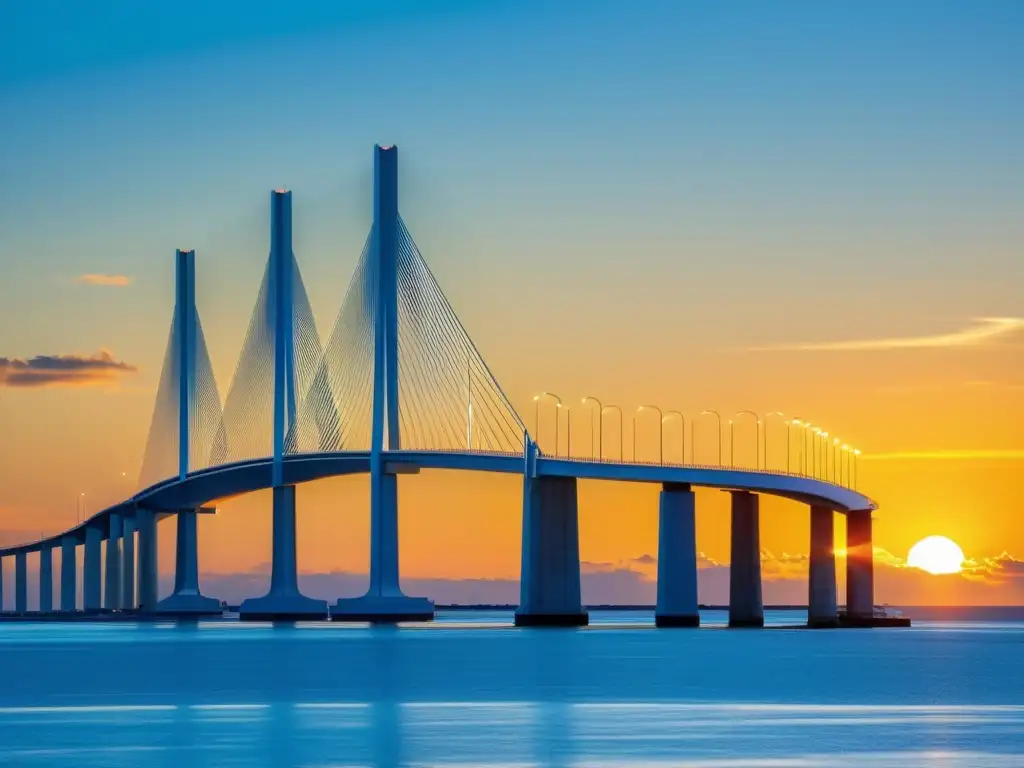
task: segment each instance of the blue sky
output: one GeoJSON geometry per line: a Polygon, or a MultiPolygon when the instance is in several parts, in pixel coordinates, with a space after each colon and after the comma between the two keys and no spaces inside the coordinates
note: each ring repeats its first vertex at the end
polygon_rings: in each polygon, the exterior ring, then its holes
{"type": "MultiPolygon", "coordinates": [[[[323,335],[331,326],[369,225],[373,143],[395,143],[401,147],[401,206],[413,235],[472,336],[516,403],[545,388],[635,402],[809,410],[882,451],[1015,447],[1011,390],[944,399],[947,422],[935,423],[935,399],[874,400],[874,389],[1021,383],[1020,354],[916,350],[887,358],[736,355],[746,346],[953,333],[977,317],[1021,317],[1024,288],[1024,4],[1013,0],[852,2],[631,0],[350,2],[36,0],[3,5],[0,24],[0,358],[109,350],[140,370],[116,397],[90,391],[0,392],[0,419],[19,440],[18,461],[41,466],[55,440],[76,456],[91,455],[81,475],[138,462],[171,316],[174,248],[196,247],[199,302],[222,394],[228,384],[266,259],[268,191],[281,185],[294,189],[296,250],[323,335]],[[96,273],[131,277],[126,289],[80,285],[77,276],[96,273]],[[115,445],[100,457],[90,441],[116,422],[115,445]]],[[[27,484],[7,483],[18,505],[36,492],[27,484]]],[[[53,492],[74,499],[75,479],[53,492]]]]}

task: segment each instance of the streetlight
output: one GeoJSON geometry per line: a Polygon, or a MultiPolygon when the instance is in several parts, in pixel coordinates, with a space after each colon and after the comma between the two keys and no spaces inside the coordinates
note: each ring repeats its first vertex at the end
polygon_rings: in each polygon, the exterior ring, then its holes
{"type": "MultiPolygon", "coordinates": [[[[546,391],[534,396],[535,408],[535,442],[539,443],[539,404],[541,399],[545,397],[551,397],[555,399],[558,408],[561,408],[562,401],[558,395],[546,391]]],[[[558,416],[556,410],[555,427],[555,450],[554,455],[557,456],[558,452],[558,416]]]]}
{"type": "Polygon", "coordinates": [[[621,462],[624,458],[624,420],[623,413],[620,407],[614,404],[610,404],[602,407],[600,417],[602,424],[605,410],[614,410],[618,413],[620,422],[619,435],[620,433],[620,450],[619,459],[621,462]]]}
{"type": "MultiPolygon", "coordinates": [[[[742,415],[752,415],[756,420],[755,449],[755,469],[760,469],[760,458],[759,454],[760,442],[761,420],[758,414],[749,410],[741,410],[736,413],[733,418],[737,419],[742,415]]],[[[734,423],[731,419],[729,422],[730,428],[730,462],[731,466],[735,466],[734,461],[734,423]]]]}
{"type": "Polygon", "coordinates": [[[825,432],[819,427],[812,427],[812,476],[817,479],[819,467],[819,445],[823,435],[827,438],[827,432],[825,432]]]}
{"type": "MultiPolygon", "coordinates": [[[[830,453],[832,453],[832,481],[837,482],[836,478],[837,472],[837,461],[840,457],[839,448],[841,442],[839,438],[835,438],[833,442],[833,447],[830,453]]],[[[841,484],[841,473],[840,476],[839,484],[841,484]]]]}
{"type": "MultiPolygon", "coordinates": [[[[640,405],[637,410],[637,415],[645,409],[657,411],[659,418],[659,438],[658,442],[659,452],[659,464],[663,463],[663,421],[664,417],[660,408],[652,405],[640,405]]],[[[633,450],[634,462],[636,459],[636,415],[633,416],[633,450]]]]}
{"type": "Polygon", "coordinates": [[[681,456],[680,463],[685,465],[685,417],[681,412],[674,410],[666,412],[666,413],[662,420],[662,424],[672,416],[678,416],[681,424],[681,434],[680,438],[681,456]]]}
{"type": "Polygon", "coordinates": [[[844,484],[844,475],[847,485],[849,482],[849,462],[848,455],[851,449],[849,445],[843,444],[841,447],[842,452],[841,456],[840,471],[840,484],[844,484]]]}
{"type": "MultiPolygon", "coordinates": [[[[603,412],[603,406],[601,402],[597,397],[587,396],[582,399],[582,405],[586,405],[588,401],[592,401],[597,404],[598,409],[597,430],[597,458],[603,458],[603,427],[602,420],[600,416],[603,412]]],[[[591,437],[592,457],[594,457],[595,450],[594,433],[594,412],[592,409],[591,414],[591,437]]]]}
{"type": "Polygon", "coordinates": [[[854,490],[858,489],[857,488],[857,460],[861,454],[861,451],[857,449],[854,449],[852,459],[852,480],[851,484],[854,490]]]}
{"type": "MultiPolygon", "coordinates": [[[[806,474],[806,453],[807,431],[812,425],[808,422],[803,421],[800,417],[796,417],[787,423],[797,426],[801,429],[800,438],[800,468],[799,470],[800,474],[806,474]]],[[[790,449],[789,443],[787,446],[787,462],[790,449]]],[[[789,439],[789,434],[787,431],[787,439],[789,439]]]]}
{"type": "Polygon", "coordinates": [[[84,496],[85,498],[85,493],[82,491],[76,499],[76,509],[78,517],[78,523],[81,524],[82,520],[82,514],[85,503],[84,496]]]}
{"type": "MultiPolygon", "coordinates": [[[[722,434],[721,415],[715,410],[708,409],[703,411],[700,415],[713,415],[717,418],[718,434],[718,465],[722,466],[722,434]]],[[[694,448],[693,444],[691,446],[691,453],[695,458],[694,448]]],[[[693,443],[693,435],[695,430],[691,429],[692,442],[693,443]]]]}
{"type": "MultiPolygon", "coordinates": [[[[567,458],[571,458],[571,411],[570,407],[566,406],[564,407],[567,417],[567,425],[566,429],[567,437],[567,458]]],[[[559,404],[558,407],[561,409],[563,405],[559,404]]],[[[556,418],[557,420],[557,413],[556,418]]],[[[557,448],[556,453],[557,455],[557,448]]]]}
{"type": "Polygon", "coordinates": [[[769,412],[765,417],[764,424],[763,441],[764,467],[767,471],[769,467],[767,451],[768,429],[769,419],[773,416],[778,416],[786,421],[785,422],[787,429],[786,473],[790,473],[789,447],[790,443],[790,423],[783,413],[777,411],[769,412]]]}

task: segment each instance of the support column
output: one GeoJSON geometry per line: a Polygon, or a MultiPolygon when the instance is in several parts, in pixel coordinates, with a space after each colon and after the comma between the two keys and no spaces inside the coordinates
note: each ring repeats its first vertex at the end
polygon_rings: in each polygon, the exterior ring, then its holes
{"type": "Polygon", "coordinates": [[[697,627],[700,623],[698,608],[698,583],[695,520],[695,495],[688,484],[674,484],[666,483],[660,493],[659,504],[659,530],[657,592],[657,603],[655,611],[655,624],[659,627],[697,627]]]}
{"type": "Polygon", "coordinates": [[[278,486],[273,488],[273,541],[271,582],[269,592],[263,597],[246,599],[240,606],[239,615],[242,620],[280,621],[322,619],[327,617],[327,601],[306,597],[299,592],[297,581],[296,522],[296,486],[278,486]]]}
{"type": "Polygon", "coordinates": [[[818,506],[811,506],[810,535],[808,621],[808,627],[837,627],[839,623],[838,616],[834,545],[834,513],[832,509],[818,506]]]}
{"type": "Polygon", "coordinates": [[[140,613],[151,614],[155,613],[157,607],[159,586],[158,579],[158,550],[157,543],[158,539],[157,514],[151,510],[139,509],[136,514],[139,535],[138,540],[138,572],[139,591],[138,606],[140,613]]]}
{"type": "Polygon", "coordinates": [[[15,612],[20,614],[27,613],[27,553],[22,551],[15,554],[15,612]]]}
{"type": "Polygon", "coordinates": [[[44,545],[40,551],[39,564],[39,613],[51,613],[53,610],[53,584],[52,561],[52,547],[44,545]]]}
{"type": "Polygon", "coordinates": [[[201,595],[199,584],[197,535],[198,516],[196,509],[182,509],[177,515],[176,557],[174,590],[172,594],[158,603],[157,611],[161,614],[183,615],[222,614],[219,600],[201,595]]]}
{"type": "Polygon", "coordinates": [[[398,495],[396,475],[387,470],[384,452],[401,448],[399,410],[397,253],[399,236],[398,192],[398,150],[396,146],[382,147],[375,146],[373,238],[376,266],[374,329],[374,373],[370,457],[371,491],[371,542],[370,585],[366,595],[353,599],[340,599],[332,610],[332,616],[341,619],[382,622],[428,620],[434,617],[434,605],[429,599],[404,595],[400,589],[398,531],[398,495]]]}
{"type": "Polygon", "coordinates": [[[873,550],[871,510],[851,511],[847,515],[847,610],[846,617],[849,624],[865,623],[870,624],[873,617],[874,607],[873,584],[873,550]]]}
{"type": "Polygon", "coordinates": [[[106,545],[105,574],[105,585],[103,599],[103,607],[108,610],[121,610],[121,576],[120,572],[121,556],[122,517],[117,514],[110,514],[109,519],[109,534],[106,545]]]}
{"type": "Polygon", "coordinates": [[[398,500],[397,475],[386,471],[382,465],[376,473],[371,466],[371,543],[370,584],[366,594],[356,598],[340,598],[330,611],[335,621],[366,621],[386,623],[404,621],[428,621],[434,619],[434,603],[427,598],[406,596],[402,591],[399,578],[398,500]]]}
{"type": "Polygon", "coordinates": [[[135,561],[135,535],[136,523],[133,517],[124,517],[122,524],[121,599],[121,606],[123,610],[134,610],[137,606],[136,602],[135,561]]]}
{"type": "Polygon", "coordinates": [[[99,611],[101,607],[101,600],[102,584],[101,580],[102,568],[101,559],[102,531],[94,525],[89,525],[86,529],[84,564],[84,582],[83,601],[85,611],[99,611]]]}
{"type": "Polygon", "coordinates": [[[528,471],[524,476],[523,521],[522,528],[523,544],[520,604],[515,615],[515,625],[520,626],[585,626],[590,618],[581,601],[578,523],[577,480],[570,477],[532,477],[528,471]]]}
{"type": "Polygon", "coordinates": [[[246,599],[240,607],[240,618],[248,620],[294,620],[327,618],[326,601],[308,598],[299,592],[297,582],[296,523],[295,487],[284,483],[283,464],[290,426],[295,424],[297,409],[297,391],[294,340],[295,335],[292,279],[294,264],[292,245],[292,200],[290,191],[276,190],[271,193],[268,319],[273,333],[273,361],[274,365],[272,482],[273,488],[272,533],[272,570],[270,590],[264,597],[246,599]]]}
{"type": "Polygon", "coordinates": [[[70,536],[64,536],[61,541],[61,573],[60,606],[61,612],[69,613],[76,611],[77,591],[77,540],[70,536]]]}
{"type": "Polygon", "coordinates": [[[764,625],[759,537],[759,496],[745,491],[731,491],[731,549],[729,627],[760,627],[764,625]]]}

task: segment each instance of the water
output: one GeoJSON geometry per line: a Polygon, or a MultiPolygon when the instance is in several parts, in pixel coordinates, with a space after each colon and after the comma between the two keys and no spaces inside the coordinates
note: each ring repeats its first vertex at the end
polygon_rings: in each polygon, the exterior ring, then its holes
{"type": "MultiPolygon", "coordinates": [[[[788,630],[654,630],[649,614],[592,613],[593,627],[580,630],[516,630],[505,613],[441,614],[436,624],[384,629],[336,624],[273,626],[218,621],[195,624],[0,624],[0,765],[49,766],[462,766],[715,767],[810,766],[1024,766],[1024,621],[920,621],[911,629],[826,631],[788,630]]],[[[796,624],[801,613],[770,614],[770,625],[796,624]]],[[[704,625],[723,624],[724,614],[707,613],[704,625]]]]}

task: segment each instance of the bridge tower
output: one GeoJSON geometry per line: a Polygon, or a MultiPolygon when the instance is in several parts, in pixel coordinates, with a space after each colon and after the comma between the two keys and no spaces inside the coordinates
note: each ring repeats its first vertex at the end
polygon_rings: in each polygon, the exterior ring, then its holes
{"type": "Polygon", "coordinates": [[[250,620],[324,618],[327,612],[327,602],[306,597],[299,590],[297,580],[296,519],[296,486],[286,482],[284,461],[289,434],[297,423],[300,393],[296,369],[294,279],[297,269],[292,243],[292,196],[290,190],[278,189],[271,192],[270,251],[267,275],[268,298],[265,321],[272,339],[273,361],[272,487],[273,501],[272,526],[272,568],[270,589],[265,596],[245,600],[240,607],[240,617],[250,620]]]}
{"type": "MultiPolygon", "coordinates": [[[[176,376],[177,436],[177,476],[182,482],[190,472],[194,439],[193,430],[199,398],[198,377],[201,331],[195,297],[195,251],[178,249],[175,256],[175,307],[173,317],[170,364],[176,376]]],[[[201,595],[198,578],[197,509],[177,509],[175,578],[173,593],[156,604],[156,613],[190,615],[221,613],[219,600],[201,595]]],[[[120,544],[126,553],[135,547],[121,538],[134,535],[135,523],[123,524],[117,515],[111,517],[107,541],[107,572],[105,608],[120,608],[123,595],[130,595],[131,590],[124,590],[120,582],[124,576],[132,576],[130,568],[125,568],[123,554],[118,551],[120,544]]],[[[143,524],[139,526],[140,579],[139,600],[143,610],[150,610],[157,597],[156,531],[159,515],[147,510],[140,516],[143,524]]]]}
{"type": "Polygon", "coordinates": [[[398,207],[398,147],[376,145],[375,150],[372,240],[374,280],[372,418],[370,456],[371,506],[370,581],[367,593],[360,598],[341,598],[332,610],[333,614],[354,620],[420,620],[433,618],[434,606],[429,599],[409,597],[402,592],[399,581],[398,500],[397,465],[387,461],[387,452],[401,450],[399,410],[398,271],[399,214],[398,207]]]}

